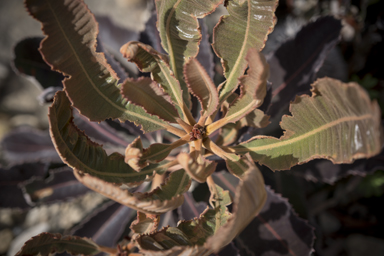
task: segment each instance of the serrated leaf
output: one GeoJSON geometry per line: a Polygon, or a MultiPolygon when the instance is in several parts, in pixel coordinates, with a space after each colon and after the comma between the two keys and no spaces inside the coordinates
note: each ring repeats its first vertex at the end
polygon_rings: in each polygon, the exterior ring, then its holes
{"type": "Polygon", "coordinates": [[[143,155],[144,148],[140,137],[137,137],[132,143],[128,145],[125,151],[125,156],[124,161],[129,165],[130,165],[134,170],[139,171],[148,164],[140,160],[143,155]]]}
{"type": "MultiPolygon", "coordinates": [[[[289,203],[287,199],[283,198],[266,185],[267,200],[263,208],[260,212],[249,224],[235,239],[237,245],[241,255],[266,255],[270,254],[277,255],[310,255],[315,237],[313,228],[309,225],[307,221],[298,217],[289,203]]],[[[227,189],[235,196],[236,191],[235,188],[239,181],[232,175],[225,171],[213,174],[214,181],[227,189]]]]}
{"type": "Polygon", "coordinates": [[[247,163],[249,167],[245,172],[236,190],[233,209],[233,213],[225,224],[211,237],[207,239],[206,247],[211,248],[214,252],[218,252],[223,247],[231,242],[252,220],[262,209],[267,199],[267,194],[265,189],[263,176],[251,159],[248,159],[247,163]]]}
{"type": "Polygon", "coordinates": [[[154,170],[137,172],[124,162],[124,157],[118,153],[107,155],[103,148],[99,145],[93,142],[81,131],[74,125],[70,103],[64,92],[61,91],[56,94],[54,102],[49,110],[50,132],[53,142],[63,161],[69,166],[75,170],[90,174],[109,182],[123,183],[142,182],[149,176],[153,175],[154,170]]]}
{"type": "MultiPolygon", "coordinates": [[[[277,194],[267,186],[266,189],[267,195],[267,200],[259,215],[254,218],[253,220],[236,239],[238,247],[241,251],[241,255],[253,255],[253,253],[260,255],[267,253],[272,253],[278,255],[285,255],[289,254],[296,255],[309,255],[312,249],[314,238],[314,229],[308,225],[307,221],[300,219],[294,211],[286,199],[277,194]]],[[[231,193],[235,194],[235,187],[238,182],[238,180],[228,173],[222,172],[220,173],[215,173],[214,178],[217,183],[222,184],[226,188],[230,189],[231,193]]]]}
{"type": "Polygon", "coordinates": [[[263,55],[253,48],[250,48],[246,56],[246,60],[249,64],[249,68],[246,75],[242,76],[239,78],[241,85],[241,94],[229,107],[227,112],[225,116],[217,121],[207,126],[206,130],[208,134],[214,131],[228,123],[233,123],[239,120],[244,117],[262,104],[265,96],[266,96],[266,90],[267,80],[269,76],[269,67],[263,55]]]}
{"type": "MultiPolygon", "coordinates": [[[[200,255],[204,255],[211,250],[203,247],[207,238],[215,233],[227,220],[230,215],[226,207],[231,201],[231,199],[227,191],[223,191],[220,187],[216,186],[215,202],[217,203],[214,209],[206,208],[204,212],[197,218],[191,220],[179,222],[177,227],[166,227],[159,231],[146,235],[142,235],[137,238],[137,241],[143,252],[149,255],[174,255],[175,251],[180,252],[184,250],[194,252],[203,252],[205,253],[200,255]],[[160,252],[164,254],[156,254],[160,252]]],[[[198,254],[190,254],[194,256],[198,254]]]]}
{"type": "Polygon", "coordinates": [[[203,159],[200,155],[201,159],[199,161],[190,156],[189,154],[185,153],[180,153],[177,157],[177,159],[179,163],[186,172],[195,180],[201,183],[206,182],[207,177],[211,175],[215,170],[218,163],[203,159]]]}
{"type": "Polygon", "coordinates": [[[168,65],[168,59],[166,55],[161,54],[153,49],[152,47],[139,42],[130,42],[122,46],[120,50],[124,57],[131,61],[135,63],[142,72],[151,72],[151,76],[153,80],[160,84],[163,90],[170,96],[178,111],[180,116],[184,115],[186,118],[191,119],[190,113],[188,109],[184,104],[183,100],[183,96],[179,81],[175,78],[173,74],[168,65]]]}
{"type": "Polygon", "coordinates": [[[167,123],[146,113],[142,108],[131,104],[120,95],[120,86],[116,84],[118,77],[105,60],[104,54],[95,52],[97,29],[97,24],[94,17],[83,2],[79,0],[61,1],[46,1],[26,0],[26,6],[31,15],[43,24],[43,32],[48,36],[42,41],[40,50],[43,55],[46,62],[50,64],[52,69],[60,72],[69,77],[64,80],[64,87],[66,92],[74,106],[84,115],[93,121],[102,121],[108,118],[116,119],[117,118],[122,121],[128,120],[133,122],[137,125],[141,125],[144,131],[149,132],[157,130],[170,128],[167,123]]]}
{"type": "Polygon", "coordinates": [[[73,236],[63,236],[60,234],[42,233],[37,236],[33,237],[25,243],[21,250],[15,256],[30,255],[38,255],[47,256],[52,253],[58,252],[58,253],[66,251],[73,255],[83,254],[81,255],[93,255],[101,252],[99,246],[89,239],[73,236]]]}
{"type": "Polygon", "coordinates": [[[81,174],[75,170],[75,177],[86,186],[111,199],[131,208],[150,214],[161,214],[172,210],[180,206],[183,202],[183,193],[187,191],[191,183],[191,181],[187,173],[183,170],[179,170],[170,174],[170,175],[166,180],[164,184],[150,192],[144,193],[137,192],[135,193],[131,193],[127,190],[125,190],[114,184],[86,174],[81,174]]]}
{"type": "Polygon", "coordinates": [[[187,85],[192,94],[197,97],[201,105],[203,112],[202,110],[201,116],[208,117],[216,111],[218,104],[218,93],[216,87],[211,79],[201,64],[194,58],[189,59],[184,66],[184,74],[187,85]]]}
{"type": "Polygon", "coordinates": [[[281,170],[288,169],[294,165],[304,163],[316,158],[325,158],[331,160],[335,163],[350,163],[355,159],[374,156],[381,151],[381,140],[380,111],[377,102],[371,102],[366,92],[356,83],[345,84],[337,80],[325,78],[316,81],[313,85],[311,97],[305,95],[297,98],[291,105],[292,116],[284,116],[280,126],[285,130],[285,134],[279,139],[273,137],[257,136],[233,148],[238,153],[250,152],[252,158],[274,170],[281,170]]]}
{"type": "Polygon", "coordinates": [[[260,51],[264,46],[268,34],[272,32],[274,26],[276,21],[274,13],[277,6],[278,0],[272,0],[261,1],[253,0],[232,0],[228,2],[227,9],[230,15],[222,16],[218,24],[214,29],[213,40],[213,48],[216,53],[222,60],[224,70],[224,74],[227,80],[224,86],[220,92],[220,102],[223,102],[236,88],[238,84],[238,78],[243,75],[247,65],[245,58],[250,48],[254,48],[260,51]]]}
{"type": "Polygon", "coordinates": [[[245,117],[240,120],[239,121],[241,125],[241,127],[248,126],[256,128],[263,128],[267,126],[270,122],[269,120],[270,116],[266,115],[263,111],[259,109],[255,109],[255,110],[246,115],[245,117]]]}
{"type": "Polygon", "coordinates": [[[201,40],[201,35],[199,29],[199,24],[197,18],[202,18],[208,14],[212,13],[223,0],[200,0],[196,1],[182,0],[156,0],[155,3],[158,17],[157,22],[157,27],[159,31],[163,48],[170,54],[170,64],[175,76],[180,82],[181,88],[183,91],[183,98],[188,108],[191,106],[189,94],[183,78],[183,67],[186,60],[191,57],[196,57],[199,49],[199,44],[201,40]]]}
{"type": "Polygon", "coordinates": [[[176,109],[172,104],[169,95],[165,94],[158,86],[156,82],[148,78],[140,78],[142,79],[134,80],[128,79],[123,82],[122,87],[122,94],[127,100],[136,105],[143,107],[148,114],[154,115],[168,122],[177,123],[176,120],[180,119],[178,113],[176,109]]]}
{"type": "Polygon", "coordinates": [[[138,210],[136,220],[132,222],[130,227],[133,232],[137,234],[144,234],[153,232],[157,230],[160,220],[160,216],[158,215],[148,214],[142,213],[138,210]]]}

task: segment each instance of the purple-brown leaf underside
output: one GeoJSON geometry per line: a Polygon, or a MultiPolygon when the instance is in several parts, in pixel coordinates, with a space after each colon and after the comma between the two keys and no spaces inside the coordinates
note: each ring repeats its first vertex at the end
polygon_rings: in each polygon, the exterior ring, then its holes
{"type": "Polygon", "coordinates": [[[201,31],[202,37],[200,42],[198,56],[197,54],[196,58],[201,64],[204,68],[212,80],[214,79],[214,57],[212,49],[211,44],[209,41],[209,37],[207,24],[206,24],[204,19],[199,19],[199,23],[201,31]]]}
{"type": "Polygon", "coordinates": [[[198,218],[202,212],[206,209],[208,205],[204,202],[197,202],[195,201],[191,192],[188,192],[184,194],[184,202],[177,210],[179,217],[180,220],[189,220],[194,218],[198,218]]]}
{"type": "Polygon", "coordinates": [[[381,152],[382,140],[381,116],[379,106],[376,101],[371,101],[365,90],[359,85],[355,83],[346,83],[330,78],[322,78],[312,84],[311,97],[305,95],[298,97],[290,105],[291,116],[286,115],[282,117],[281,127],[285,132],[279,139],[267,136],[255,136],[248,141],[233,147],[237,153],[244,152],[250,152],[253,160],[267,166],[273,170],[286,170],[297,164],[302,164],[314,159],[328,159],[335,163],[351,163],[356,159],[372,157],[381,152]]]}
{"type": "Polygon", "coordinates": [[[158,85],[157,83],[149,78],[140,78],[142,79],[134,80],[128,79],[123,82],[121,91],[123,96],[129,101],[134,104],[143,107],[148,114],[155,115],[164,120],[169,122],[176,123],[179,118],[178,113],[176,109],[172,103],[170,96],[165,93],[158,85]]]}
{"type": "Polygon", "coordinates": [[[62,162],[54,147],[52,142],[48,131],[42,131],[32,128],[27,127],[23,127],[15,130],[11,132],[4,136],[0,144],[2,148],[2,151],[6,160],[11,163],[36,162],[36,161],[49,162],[54,162],[58,163],[62,162]]]}
{"type": "MultiPolygon", "coordinates": [[[[253,255],[296,256],[308,256],[313,250],[312,248],[314,240],[314,229],[308,225],[308,222],[298,217],[287,200],[283,198],[268,187],[266,187],[267,193],[267,200],[262,210],[244,230],[235,238],[236,246],[240,251],[240,255],[253,255]]],[[[215,182],[232,193],[235,193],[235,188],[238,182],[236,178],[228,173],[224,172],[214,173],[214,178],[215,182]]]]}
{"type": "Polygon", "coordinates": [[[332,184],[340,179],[345,177],[349,175],[356,175],[363,176],[374,173],[377,170],[382,170],[384,167],[384,150],[379,155],[366,159],[360,159],[351,164],[334,164],[328,160],[324,160],[318,159],[302,165],[294,166],[291,170],[294,174],[304,178],[310,181],[317,182],[322,182],[332,184]]]}
{"type": "Polygon", "coordinates": [[[34,255],[38,255],[47,256],[51,254],[56,252],[60,253],[66,251],[73,255],[93,255],[101,252],[98,245],[91,240],[90,239],[72,236],[63,236],[60,234],[42,233],[38,235],[33,237],[27,241],[25,243],[21,249],[15,256],[34,255]]]}
{"type": "Polygon", "coordinates": [[[141,182],[153,175],[154,170],[144,171],[139,173],[134,170],[124,162],[124,156],[116,152],[109,155],[106,153],[102,146],[92,141],[73,123],[72,110],[68,99],[64,92],[59,91],[56,95],[53,103],[49,110],[50,132],[54,144],[62,159],[67,165],[76,170],[96,176],[108,182],[125,183],[141,182]]]}
{"type": "Polygon", "coordinates": [[[133,122],[137,125],[141,125],[144,131],[148,132],[163,129],[168,125],[165,122],[148,114],[140,107],[135,106],[126,101],[121,95],[119,86],[117,83],[118,77],[107,62],[103,53],[96,53],[96,37],[98,33],[98,29],[96,21],[93,15],[82,1],[78,0],[56,1],[49,1],[25,0],[26,6],[31,15],[43,24],[42,30],[47,37],[42,41],[40,49],[45,61],[50,64],[53,70],[59,71],[68,76],[64,81],[64,88],[72,103],[81,113],[93,121],[102,121],[108,118],[118,119],[122,121],[129,120],[133,122]]]}
{"type": "Polygon", "coordinates": [[[0,208],[16,208],[25,209],[30,207],[24,198],[23,193],[19,186],[20,183],[24,182],[33,177],[44,177],[47,173],[47,168],[46,164],[40,163],[31,163],[29,164],[25,164],[13,166],[8,169],[0,168],[0,195],[1,193],[0,202],[0,208]]]}
{"type": "Polygon", "coordinates": [[[14,49],[15,58],[13,61],[14,68],[19,72],[26,75],[35,77],[40,84],[43,88],[54,87],[62,87],[61,81],[65,78],[62,74],[51,70],[50,66],[44,61],[38,49],[43,38],[39,37],[34,37],[32,38],[27,38],[17,43],[14,49]]]}
{"type": "Polygon", "coordinates": [[[32,204],[30,205],[45,203],[52,203],[75,198],[89,192],[89,189],[87,188],[77,180],[73,174],[73,171],[69,167],[65,167],[60,169],[51,170],[49,177],[45,178],[41,177],[37,177],[33,178],[22,184],[22,188],[25,194],[28,203],[32,204]]]}
{"type": "Polygon", "coordinates": [[[310,84],[315,80],[316,74],[321,67],[328,53],[338,42],[341,29],[341,21],[330,16],[322,17],[302,28],[298,33],[295,38],[286,42],[280,46],[268,60],[271,75],[270,80],[273,87],[273,103],[268,112],[272,116],[277,115],[280,110],[287,108],[290,101],[293,100],[295,95],[302,93],[308,93],[310,89],[310,84]]]}
{"type": "Polygon", "coordinates": [[[144,193],[138,192],[132,193],[114,183],[108,182],[93,176],[87,174],[83,174],[76,171],[74,172],[77,179],[82,183],[91,189],[111,199],[124,205],[139,211],[150,214],[161,214],[172,210],[180,206],[184,202],[183,193],[187,191],[190,186],[191,181],[187,173],[182,169],[171,173],[167,179],[162,184],[151,191],[144,193]]]}
{"type": "Polygon", "coordinates": [[[134,210],[118,203],[113,201],[108,201],[99,208],[95,209],[88,217],[80,222],[71,232],[72,235],[84,237],[89,237],[99,245],[111,247],[115,247],[119,241],[120,238],[125,230],[128,223],[134,216],[134,210]]]}

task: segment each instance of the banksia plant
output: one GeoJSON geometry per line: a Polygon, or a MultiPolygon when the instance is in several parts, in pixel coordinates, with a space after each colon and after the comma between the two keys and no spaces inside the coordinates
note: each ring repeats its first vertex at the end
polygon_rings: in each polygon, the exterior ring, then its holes
{"type": "Polygon", "coordinates": [[[100,252],[125,255],[208,255],[218,252],[232,241],[262,210],[271,191],[265,187],[263,177],[255,163],[266,166],[273,170],[288,170],[292,167],[319,158],[330,160],[334,163],[352,163],[355,159],[372,157],[381,151],[380,107],[370,100],[366,92],[356,83],[345,83],[329,78],[318,79],[311,86],[311,95],[297,96],[290,105],[291,115],[283,116],[280,125],[285,133],[279,138],[259,134],[238,144],[238,130],[244,127],[265,128],[270,122],[265,112],[270,101],[270,69],[265,57],[260,53],[276,22],[274,13],[277,6],[277,0],[233,0],[224,2],[229,14],[222,17],[214,28],[212,49],[221,60],[225,81],[218,85],[214,83],[210,74],[197,59],[201,37],[199,20],[213,12],[224,0],[155,0],[157,15],[157,27],[164,53],[138,41],[128,42],[120,48],[121,54],[129,61],[135,63],[142,73],[149,73],[151,77],[131,78],[120,77],[104,53],[96,51],[98,28],[95,18],[81,0],[25,0],[26,6],[30,14],[41,23],[45,36],[39,49],[45,61],[52,69],[64,75],[63,90],[57,92],[49,111],[50,133],[53,143],[63,162],[73,169],[75,177],[87,187],[137,211],[137,218],[131,226],[133,240],[123,242],[116,248],[105,247],[83,237],[44,233],[29,240],[17,255],[32,255],[66,251],[73,254],[95,254],[100,252]],[[107,119],[117,119],[121,122],[131,121],[145,133],[161,131],[165,139],[150,145],[139,136],[126,145],[125,154],[115,153],[109,154],[77,127],[73,121],[73,108],[92,122],[101,122],[107,119]],[[197,218],[180,221],[176,227],[165,227],[159,230],[159,215],[181,207],[193,180],[199,183],[207,183],[211,194],[207,208],[197,218]],[[224,161],[230,174],[239,180],[233,198],[227,190],[233,185],[221,181],[224,176],[216,172],[218,161],[224,161]],[[147,191],[146,182],[152,181],[152,189],[147,191]],[[196,116],[192,114],[191,108],[198,109],[196,116]],[[233,202],[232,213],[226,207],[233,202]]]}

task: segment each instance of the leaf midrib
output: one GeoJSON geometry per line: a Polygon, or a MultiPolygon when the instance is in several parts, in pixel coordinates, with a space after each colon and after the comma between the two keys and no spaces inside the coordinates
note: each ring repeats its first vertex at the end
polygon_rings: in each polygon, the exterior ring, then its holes
{"type": "MultiPolygon", "coordinates": [[[[364,114],[366,115],[358,116],[354,116],[344,117],[333,121],[328,123],[308,132],[293,138],[289,138],[284,140],[280,140],[276,138],[272,137],[268,137],[260,138],[261,139],[267,139],[271,138],[272,139],[276,139],[277,142],[272,144],[260,146],[241,148],[236,148],[235,151],[236,153],[241,152],[255,151],[254,152],[265,150],[269,150],[285,146],[289,144],[295,143],[317,134],[321,133],[321,132],[330,128],[338,125],[345,122],[350,122],[359,121],[367,119],[373,119],[373,116],[370,114],[364,114]]],[[[250,144],[253,141],[249,141],[250,144]]],[[[245,142],[245,144],[247,143],[249,142],[245,142]]]]}
{"type": "MultiPolygon", "coordinates": [[[[236,80],[233,82],[237,82],[237,77],[234,78],[234,76],[238,67],[241,63],[241,61],[239,61],[244,59],[244,55],[245,47],[247,43],[248,36],[250,27],[251,11],[251,0],[247,0],[248,6],[247,20],[247,24],[243,42],[240,52],[234,66],[233,65],[232,71],[227,79],[227,81],[232,82],[232,80],[236,80]]],[[[223,94],[225,91],[225,93],[221,100],[220,98],[220,103],[224,102],[229,95],[229,91],[228,93],[227,90],[223,90],[223,94]]],[[[229,87],[225,85],[224,89],[229,87]]]]}
{"type": "Polygon", "coordinates": [[[123,108],[117,105],[106,96],[102,93],[100,91],[94,83],[90,77],[88,73],[78,55],[71,43],[59,21],[59,20],[49,0],[45,0],[48,5],[53,15],[54,16],[59,28],[72,51],[79,64],[87,78],[87,79],[98,94],[104,98],[110,105],[124,113],[126,113],[129,115],[135,116],[139,118],[156,124],[161,127],[168,127],[168,125],[143,116],[139,115],[134,112],[129,111],[125,108],[123,108]]]}

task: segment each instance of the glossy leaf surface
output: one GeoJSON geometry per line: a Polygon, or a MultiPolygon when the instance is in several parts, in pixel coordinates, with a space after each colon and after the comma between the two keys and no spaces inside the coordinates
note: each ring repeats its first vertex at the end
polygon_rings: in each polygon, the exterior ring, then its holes
{"type": "Polygon", "coordinates": [[[95,52],[97,29],[96,20],[83,2],[79,0],[61,1],[45,1],[27,0],[26,5],[31,15],[40,21],[43,25],[43,31],[47,36],[43,41],[41,45],[41,53],[54,70],[59,71],[69,77],[64,80],[64,87],[66,92],[74,106],[84,115],[93,121],[102,121],[108,118],[119,119],[122,121],[128,120],[133,122],[137,125],[142,125],[143,130],[148,132],[163,129],[168,125],[165,122],[148,114],[140,107],[135,106],[131,104],[120,95],[120,88],[117,84],[118,77],[107,63],[104,54],[95,52]]]}
{"type": "MultiPolygon", "coordinates": [[[[183,81],[183,67],[187,59],[191,57],[196,57],[199,49],[199,45],[201,38],[201,34],[199,30],[199,24],[197,18],[202,18],[208,14],[213,12],[216,8],[223,0],[170,0],[155,0],[158,18],[157,21],[157,25],[163,47],[169,54],[170,58],[170,64],[175,76],[179,81],[183,81]]],[[[187,106],[190,107],[190,101],[188,91],[185,83],[181,82],[181,87],[183,91],[183,99],[187,106]]]]}
{"type": "Polygon", "coordinates": [[[125,190],[114,184],[86,174],[82,175],[75,171],[75,175],[79,181],[91,189],[120,203],[131,208],[150,214],[161,214],[175,209],[183,203],[183,193],[187,191],[190,185],[191,181],[187,173],[183,169],[170,174],[169,178],[159,187],[148,193],[139,193],[141,192],[131,193],[127,190],[125,190]]]}
{"type": "Polygon", "coordinates": [[[249,64],[249,68],[246,75],[240,77],[239,79],[241,86],[241,93],[239,97],[230,105],[227,112],[225,116],[216,122],[206,127],[208,134],[222,126],[228,123],[233,123],[239,120],[244,117],[262,104],[265,96],[266,96],[266,90],[267,80],[269,76],[269,68],[263,55],[259,53],[255,48],[250,48],[246,56],[246,60],[249,64]]]}
{"type": "Polygon", "coordinates": [[[143,79],[133,80],[128,79],[123,82],[122,87],[122,93],[125,98],[132,103],[139,106],[143,107],[148,114],[155,115],[164,120],[169,122],[176,123],[179,118],[176,108],[172,105],[170,97],[163,92],[161,88],[158,87],[157,83],[148,78],[141,78],[143,79]]]}
{"type": "Polygon", "coordinates": [[[326,158],[331,160],[335,163],[350,163],[355,159],[374,156],[381,151],[381,130],[380,111],[377,102],[371,102],[367,94],[358,84],[352,83],[346,84],[330,78],[320,79],[314,83],[311,97],[305,95],[297,98],[291,105],[292,116],[284,116],[280,126],[285,130],[285,134],[280,139],[263,136],[257,136],[233,148],[238,153],[250,152],[253,159],[275,170],[283,170],[297,164],[304,163],[316,158],[326,158]]]}
{"type": "Polygon", "coordinates": [[[198,61],[197,59],[192,58],[185,64],[184,69],[184,74],[187,85],[192,94],[197,97],[201,105],[202,111],[203,109],[202,115],[207,117],[217,110],[218,102],[218,93],[215,85],[206,71],[203,67],[198,61]]]}
{"type": "Polygon", "coordinates": [[[18,256],[27,255],[38,255],[47,256],[52,253],[58,252],[58,253],[66,251],[73,255],[81,254],[86,255],[93,255],[101,252],[99,246],[89,239],[73,236],[63,236],[60,234],[42,233],[27,241],[22,248],[16,255],[18,256]]]}
{"type": "Polygon", "coordinates": [[[230,0],[228,3],[227,9],[230,15],[222,16],[218,24],[214,29],[213,42],[213,47],[216,53],[222,60],[224,70],[224,74],[227,79],[226,83],[220,93],[220,102],[223,102],[236,88],[238,84],[238,78],[243,75],[248,63],[245,58],[250,48],[254,48],[260,51],[264,46],[268,34],[271,33],[276,22],[274,13],[277,6],[278,1],[274,0],[265,0],[261,1],[251,0],[230,0]]]}
{"type": "Polygon", "coordinates": [[[107,155],[103,148],[99,145],[93,142],[81,131],[74,125],[70,103],[64,92],[58,92],[55,97],[55,101],[49,110],[50,132],[55,146],[64,162],[76,170],[96,176],[109,182],[123,183],[127,183],[143,181],[149,176],[153,176],[153,170],[146,172],[137,172],[124,162],[124,156],[117,153],[107,155]]]}

